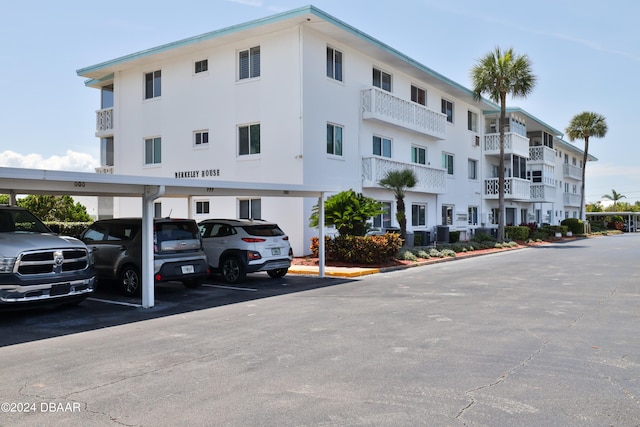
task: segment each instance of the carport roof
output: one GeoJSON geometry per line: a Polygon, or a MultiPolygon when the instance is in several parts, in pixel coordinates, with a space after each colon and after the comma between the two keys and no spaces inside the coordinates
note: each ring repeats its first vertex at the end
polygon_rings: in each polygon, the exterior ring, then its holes
{"type": "Polygon", "coordinates": [[[164,197],[212,196],[299,197],[319,197],[326,193],[336,193],[342,189],[327,186],[271,183],[239,182],[183,178],[185,179],[94,173],[0,167],[0,193],[11,194],[85,195],[104,196],[140,197],[151,187],[164,187],[164,197]]]}

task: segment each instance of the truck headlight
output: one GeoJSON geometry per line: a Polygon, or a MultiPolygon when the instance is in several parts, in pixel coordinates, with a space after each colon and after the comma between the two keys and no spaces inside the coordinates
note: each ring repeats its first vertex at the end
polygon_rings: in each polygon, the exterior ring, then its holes
{"type": "Polygon", "coordinates": [[[0,255],[0,273],[12,273],[13,271],[16,260],[16,258],[2,257],[0,255]]]}

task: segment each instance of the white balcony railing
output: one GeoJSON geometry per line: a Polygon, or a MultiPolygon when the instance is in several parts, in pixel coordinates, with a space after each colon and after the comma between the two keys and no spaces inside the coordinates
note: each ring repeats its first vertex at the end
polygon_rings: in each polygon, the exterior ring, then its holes
{"type": "MultiPolygon", "coordinates": [[[[531,200],[531,188],[530,190],[531,183],[529,180],[518,178],[505,178],[504,190],[505,200],[531,200]]],[[[499,195],[499,191],[498,178],[485,179],[485,187],[484,194],[489,199],[498,199],[499,195]]]]}
{"type": "Polygon", "coordinates": [[[580,207],[581,203],[581,196],[580,194],[570,193],[566,193],[566,191],[563,195],[563,201],[565,206],[578,207],[580,207]]]}
{"type": "Polygon", "coordinates": [[[556,152],[555,150],[545,146],[536,146],[534,147],[529,147],[529,163],[541,163],[549,165],[555,165],[556,152]]]}
{"type": "MultiPolygon", "coordinates": [[[[511,132],[504,135],[504,150],[505,154],[513,154],[527,158],[529,157],[529,138],[515,133],[511,132]]],[[[499,133],[485,134],[484,145],[484,153],[487,155],[495,155],[499,156],[500,152],[500,137],[499,133]]]]}
{"type": "Polygon", "coordinates": [[[102,174],[113,174],[113,171],[114,167],[112,166],[102,166],[100,167],[96,167],[95,169],[95,173],[102,174]]]}
{"type": "Polygon", "coordinates": [[[429,167],[424,165],[388,160],[376,157],[362,158],[362,173],[363,187],[376,188],[383,188],[378,182],[385,177],[387,172],[397,170],[412,169],[418,179],[418,184],[410,191],[417,191],[426,193],[441,194],[446,193],[446,170],[429,167]]]}
{"type": "Polygon", "coordinates": [[[556,194],[556,188],[555,186],[538,183],[530,183],[530,197],[531,201],[540,202],[554,202],[556,194]]]}
{"type": "Polygon", "coordinates": [[[107,108],[107,109],[96,110],[96,136],[99,137],[113,135],[113,108],[107,108]]]}
{"type": "Polygon", "coordinates": [[[563,176],[566,178],[570,178],[580,180],[582,179],[582,169],[574,165],[568,164],[563,164],[563,176]]]}
{"type": "Polygon", "coordinates": [[[375,119],[439,139],[446,139],[446,115],[435,111],[430,110],[421,105],[398,97],[386,91],[374,87],[361,91],[361,104],[363,119],[375,119]]]}

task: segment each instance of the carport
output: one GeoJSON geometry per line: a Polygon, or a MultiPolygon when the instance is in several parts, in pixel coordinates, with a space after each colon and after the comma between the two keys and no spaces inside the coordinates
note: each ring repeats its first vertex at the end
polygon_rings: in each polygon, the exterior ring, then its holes
{"type": "MultiPolygon", "coordinates": [[[[153,273],[153,201],[161,197],[171,197],[186,198],[191,196],[290,197],[312,197],[318,199],[320,216],[319,224],[324,224],[324,193],[339,193],[340,189],[306,185],[218,181],[196,179],[182,180],[184,179],[63,171],[0,167],[0,193],[10,195],[11,204],[15,204],[17,194],[106,196],[121,197],[140,197],[142,202],[142,236],[143,242],[142,279],[142,306],[148,309],[155,305],[153,273]]],[[[324,278],[325,270],[324,227],[319,227],[319,276],[324,278]]]]}

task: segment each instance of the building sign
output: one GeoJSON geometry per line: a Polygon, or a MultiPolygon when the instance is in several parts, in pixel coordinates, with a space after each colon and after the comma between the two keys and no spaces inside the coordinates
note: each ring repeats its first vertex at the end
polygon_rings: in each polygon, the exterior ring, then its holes
{"type": "Polygon", "coordinates": [[[200,178],[217,177],[221,176],[220,169],[203,169],[205,170],[200,170],[178,171],[174,172],[175,178],[200,178]]]}

